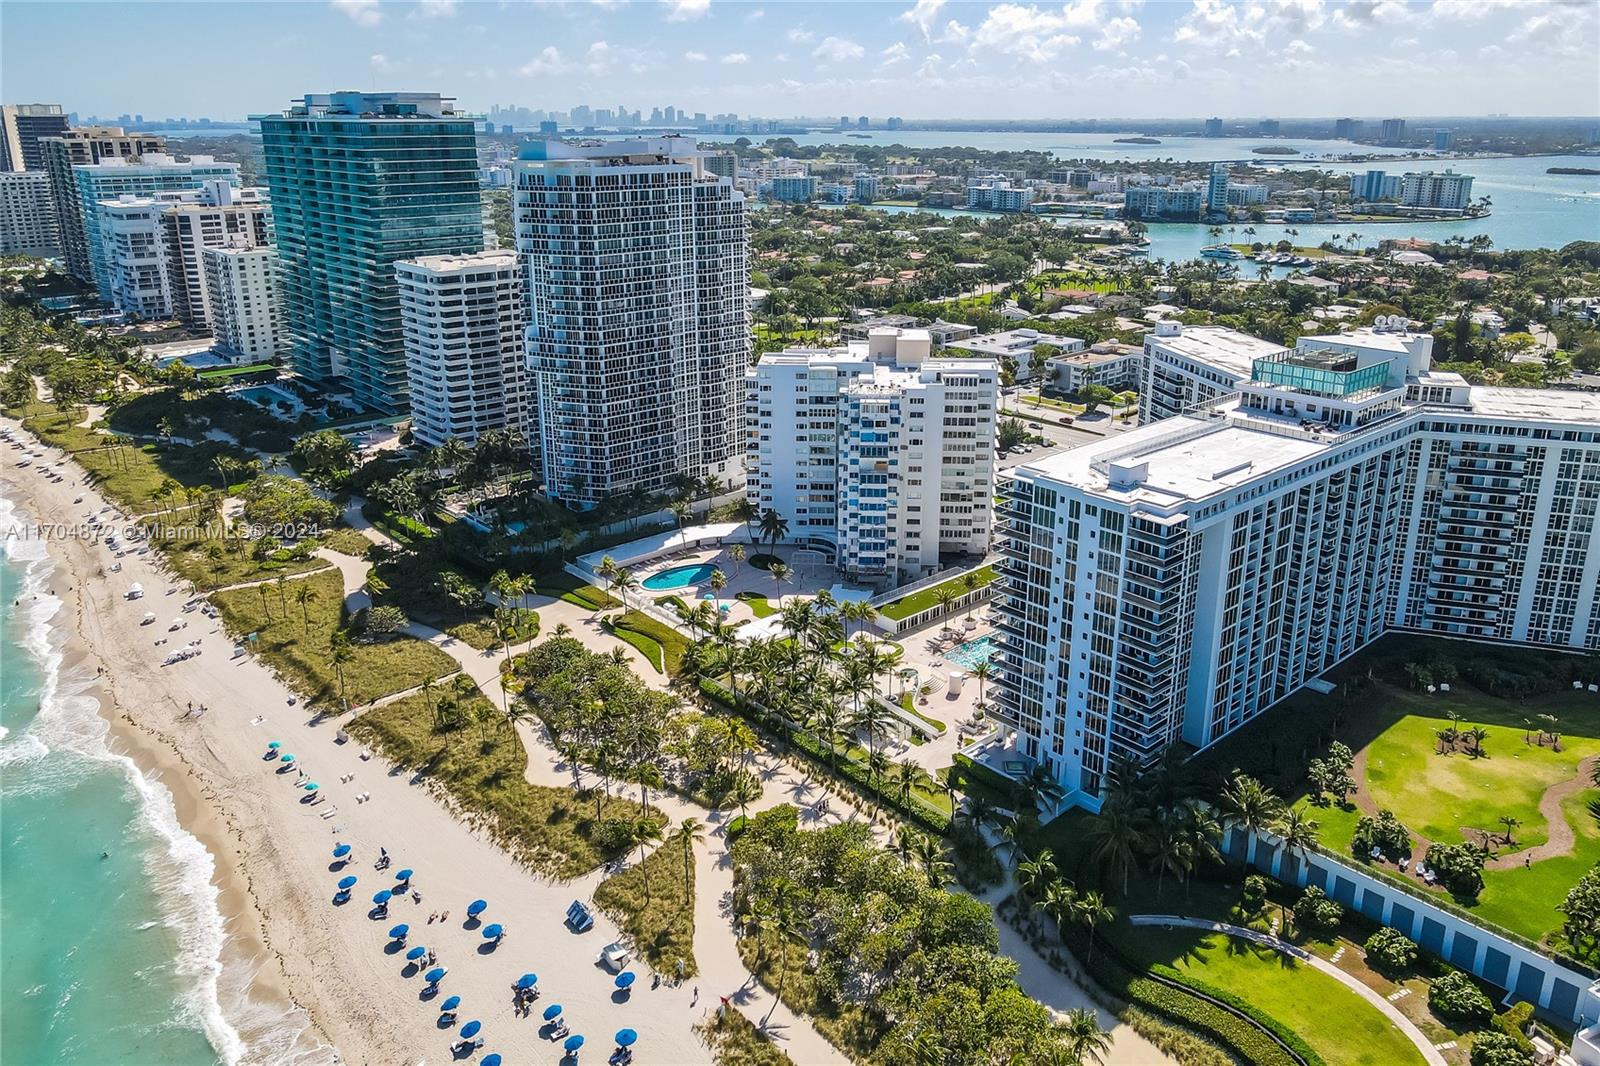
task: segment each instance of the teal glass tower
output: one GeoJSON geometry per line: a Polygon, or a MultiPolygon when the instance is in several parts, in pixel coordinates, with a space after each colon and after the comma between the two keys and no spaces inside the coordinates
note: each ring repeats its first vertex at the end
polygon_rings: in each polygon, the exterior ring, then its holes
{"type": "Polygon", "coordinates": [[[267,182],[271,191],[293,365],[304,377],[348,390],[358,403],[390,414],[409,409],[403,335],[395,262],[427,255],[472,253],[483,249],[483,227],[473,120],[437,93],[354,92],[308,95],[280,114],[255,116],[261,127],[267,182]]]}

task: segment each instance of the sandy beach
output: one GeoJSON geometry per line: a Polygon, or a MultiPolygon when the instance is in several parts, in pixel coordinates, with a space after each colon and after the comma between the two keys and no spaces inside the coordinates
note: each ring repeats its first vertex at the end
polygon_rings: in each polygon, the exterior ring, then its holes
{"type": "MultiPolygon", "coordinates": [[[[713,831],[696,850],[696,957],[703,972],[677,988],[668,980],[655,987],[646,967],[630,996],[619,996],[597,956],[620,933],[598,910],[593,930],[575,936],[561,921],[570,902],[588,899],[606,871],[558,884],[532,874],[453,817],[421,781],[336,738],[338,722],[314,720],[253,656],[232,657],[233,642],[215,621],[189,612],[189,628],[167,634],[167,620],[179,616],[188,590],[160,568],[156,554],[116,556],[96,538],[51,535],[47,547],[60,568],[58,593],[75,610],[73,653],[81,669],[115,680],[97,691],[120,746],[171,791],[180,821],[210,852],[228,933],[218,991],[250,1062],[426,1063],[452,1061],[453,1030],[437,1025],[439,999],[462,996],[460,1021],[481,1020],[484,1053],[499,1052],[507,1062],[557,1063],[564,1054],[539,1017],[546,1005],[560,1003],[573,1032],[586,1036],[583,1062],[608,1057],[618,1028],[637,1030],[636,1062],[708,1063],[711,1055],[692,1027],[724,998],[758,1024],[768,1019],[777,1042],[802,1066],[847,1061],[804,1019],[773,1003],[740,963],[726,905],[732,882],[727,850],[717,829],[727,817],[666,794],[652,798],[673,820],[697,816],[713,831]],[[385,934],[397,922],[411,925],[409,946],[426,945],[449,970],[437,998],[423,998],[421,976],[385,934]],[[392,871],[410,867],[422,903],[398,896],[385,919],[370,915],[372,894],[393,884],[392,871]],[[510,985],[525,972],[537,973],[543,994],[529,1018],[514,1015],[510,985]],[[483,920],[505,925],[506,941],[490,950],[465,909],[477,897],[490,903],[483,920]],[[198,638],[201,656],[162,667],[167,651],[198,638]],[[334,904],[335,882],[352,873],[360,880],[347,904],[334,904]],[[274,740],[308,775],[283,771],[266,746],[274,740]],[[324,800],[313,805],[297,784],[315,779],[324,800]],[[381,847],[393,857],[390,873],[372,869],[381,847]],[[340,842],[355,850],[347,866],[331,857],[340,842]],[[125,599],[135,582],[146,591],[141,600],[125,599]],[[140,627],[145,612],[155,611],[160,624],[140,627]]],[[[70,463],[60,484],[8,464],[0,479],[6,493],[41,525],[80,525],[107,505],[70,463]]],[[[1059,1010],[1093,1004],[1022,944],[1005,944],[1022,961],[1024,990],[1059,1010]]],[[[762,758],[763,796],[751,810],[782,802],[807,803],[825,794],[812,777],[776,759],[762,758]]],[[[572,782],[571,770],[526,727],[530,779],[553,786],[572,782]]],[[[1157,1050],[1100,1010],[1102,1024],[1114,1029],[1113,1066],[1163,1061],[1157,1050]]],[[[442,644],[482,686],[498,675],[497,656],[442,644]]],[[[581,629],[585,612],[560,602],[549,605],[546,630],[563,620],[581,629]]],[[[828,818],[857,816],[842,802],[828,818]]],[[[26,439],[16,422],[0,421],[26,439]]]]}

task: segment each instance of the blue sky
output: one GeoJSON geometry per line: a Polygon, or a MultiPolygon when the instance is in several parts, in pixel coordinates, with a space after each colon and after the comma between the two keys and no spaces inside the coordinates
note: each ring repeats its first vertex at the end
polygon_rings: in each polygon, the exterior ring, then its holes
{"type": "Polygon", "coordinates": [[[929,1],[835,3],[625,0],[594,2],[500,2],[493,0],[346,0],[291,2],[90,3],[5,1],[0,11],[0,94],[6,102],[56,101],[84,114],[235,118],[277,108],[304,92],[354,88],[437,89],[479,112],[495,103],[566,109],[574,105],[681,108],[768,116],[861,114],[908,117],[1117,117],[1544,114],[1600,114],[1600,5],[1590,0],[1170,0],[1074,0],[1065,4],[929,1]]]}

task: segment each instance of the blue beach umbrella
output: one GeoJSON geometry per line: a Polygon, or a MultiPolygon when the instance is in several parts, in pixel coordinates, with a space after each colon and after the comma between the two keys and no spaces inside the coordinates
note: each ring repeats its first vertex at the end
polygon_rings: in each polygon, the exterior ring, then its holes
{"type": "Polygon", "coordinates": [[[295,761],[295,755],[287,753],[279,757],[281,763],[291,763],[295,761]]]}
{"type": "Polygon", "coordinates": [[[443,1001],[440,1007],[441,1013],[447,1013],[455,1010],[461,1005],[461,997],[458,995],[452,995],[443,1001]]]}
{"type": "Polygon", "coordinates": [[[615,1038],[618,1045],[624,1047],[632,1046],[637,1040],[637,1033],[633,1030],[629,1028],[625,1028],[618,1031],[615,1038]]]}
{"type": "Polygon", "coordinates": [[[545,1021],[549,1021],[554,1019],[562,1013],[562,1006],[559,1004],[551,1004],[545,1008],[542,1015],[545,1021]]]}
{"type": "Polygon", "coordinates": [[[469,904],[467,910],[468,916],[475,916],[486,910],[488,905],[486,901],[482,899],[478,899],[469,904]]]}
{"type": "Polygon", "coordinates": [[[614,982],[616,987],[622,989],[626,989],[630,987],[636,979],[636,975],[630,971],[625,971],[617,975],[614,982]]]}
{"type": "Polygon", "coordinates": [[[574,1052],[583,1046],[585,1039],[580,1033],[569,1037],[563,1044],[564,1049],[569,1052],[574,1052]]]}
{"type": "Polygon", "coordinates": [[[536,974],[530,973],[526,973],[520,977],[516,985],[517,988],[522,989],[532,988],[536,984],[538,979],[536,974]]]}
{"type": "Polygon", "coordinates": [[[501,924],[495,923],[485,927],[483,931],[483,938],[487,940],[493,940],[504,934],[504,930],[501,924]]]}
{"type": "Polygon", "coordinates": [[[333,856],[337,858],[343,858],[349,855],[352,850],[351,846],[347,844],[339,844],[332,852],[333,856]]]}
{"type": "Polygon", "coordinates": [[[281,742],[274,740],[267,743],[267,748],[271,751],[275,751],[281,748],[282,746],[281,742]]]}
{"type": "Polygon", "coordinates": [[[347,891],[354,887],[358,880],[355,875],[350,875],[341,879],[338,883],[339,890],[347,891]]]}
{"type": "Polygon", "coordinates": [[[427,949],[422,946],[417,946],[410,949],[406,955],[407,959],[413,961],[423,958],[427,954],[427,949]]]}
{"type": "Polygon", "coordinates": [[[402,923],[395,926],[390,929],[388,935],[393,939],[401,939],[407,936],[409,931],[409,924],[402,923]]]}
{"type": "Polygon", "coordinates": [[[443,967],[435,967],[427,972],[423,978],[430,984],[439,982],[447,974],[447,968],[443,967]]]}
{"type": "Polygon", "coordinates": [[[377,905],[384,905],[391,899],[393,894],[387,890],[381,890],[372,896],[372,902],[377,905]]]}
{"type": "Polygon", "coordinates": [[[320,787],[318,783],[314,782],[308,782],[303,787],[305,791],[312,792],[317,791],[320,787]]]}
{"type": "Polygon", "coordinates": [[[396,875],[396,881],[402,883],[409,882],[413,875],[413,870],[409,868],[399,871],[396,875]]]}
{"type": "Polygon", "coordinates": [[[469,1038],[475,1036],[481,1029],[481,1021],[473,1020],[464,1024],[460,1030],[460,1035],[464,1038],[469,1038]]]}
{"type": "Polygon", "coordinates": [[[502,1056],[497,1053],[485,1056],[481,1061],[481,1066],[501,1066],[502,1062],[502,1056]]]}

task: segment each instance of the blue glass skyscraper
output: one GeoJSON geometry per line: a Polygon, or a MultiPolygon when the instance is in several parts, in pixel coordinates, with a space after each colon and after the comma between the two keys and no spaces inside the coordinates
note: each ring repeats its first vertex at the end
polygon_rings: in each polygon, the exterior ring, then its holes
{"type": "Polygon", "coordinates": [[[286,316],[294,366],[305,377],[347,388],[360,404],[399,414],[408,408],[406,367],[395,262],[420,256],[477,252],[484,248],[474,121],[439,94],[339,92],[307,96],[280,114],[260,116],[267,180],[272,194],[286,316]]]}

